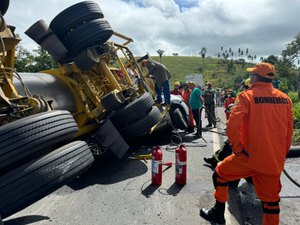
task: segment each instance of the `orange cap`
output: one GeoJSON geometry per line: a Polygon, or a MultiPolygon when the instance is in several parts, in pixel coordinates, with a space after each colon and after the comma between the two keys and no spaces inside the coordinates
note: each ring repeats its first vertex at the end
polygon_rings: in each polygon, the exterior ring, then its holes
{"type": "Polygon", "coordinates": [[[274,79],[275,77],[275,68],[272,64],[264,62],[263,62],[256,65],[252,68],[247,68],[247,71],[250,72],[254,73],[260,76],[270,79],[274,79]]]}

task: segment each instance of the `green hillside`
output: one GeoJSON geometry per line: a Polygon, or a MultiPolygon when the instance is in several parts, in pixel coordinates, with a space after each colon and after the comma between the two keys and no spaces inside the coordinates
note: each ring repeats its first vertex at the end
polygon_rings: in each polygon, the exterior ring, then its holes
{"type": "MultiPolygon", "coordinates": [[[[175,81],[183,81],[185,76],[185,75],[194,74],[200,73],[204,75],[204,80],[212,83],[214,87],[220,87],[233,88],[235,84],[240,82],[247,77],[247,72],[246,74],[245,68],[252,66],[254,64],[238,64],[238,62],[229,60],[226,62],[220,59],[210,58],[205,58],[204,61],[201,57],[179,56],[163,56],[161,61],[170,71],[172,75],[171,83],[172,87],[175,81]]],[[[158,56],[156,58],[154,55],[153,59],[159,62],[160,60],[158,56]]]]}

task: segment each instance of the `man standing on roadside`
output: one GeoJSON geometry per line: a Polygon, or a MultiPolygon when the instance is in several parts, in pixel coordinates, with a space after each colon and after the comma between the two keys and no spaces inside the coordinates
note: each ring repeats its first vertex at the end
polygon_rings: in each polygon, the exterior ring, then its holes
{"type": "Polygon", "coordinates": [[[275,69],[273,65],[268,63],[259,63],[255,67],[246,69],[250,74],[250,80],[251,88],[240,93],[237,98],[229,119],[227,122],[227,135],[232,147],[234,153],[226,158],[218,164],[213,175],[213,181],[215,188],[214,196],[216,200],[215,206],[209,209],[200,209],[200,215],[208,221],[225,224],[224,213],[228,194],[227,182],[246,177],[252,176],[256,193],[262,203],[263,213],[263,225],[279,225],[279,214],[280,210],[279,206],[281,186],[280,177],[284,167],[285,159],[291,144],[293,132],[293,120],[292,103],[289,97],[277,89],[272,87],[272,82],[275,77],[275,69]]]}
{"type": "Polygon", "coordinates": [[[212,88],[212,84],[208,82],[206,83],[207,87],[204,92],[203,95],[205,103],[205,107],[207,112],[208,121],[208,125],[205,127],[212,127],[212,126],[216,127],[215,110],[215,98],[214,100],[215,94],[215,89],[212,88]]]}
{"type": "Polygon", "coordinates": [[[195,81],[189,81],[188,85],[189,87],[192,91],[190,95],[189,102],[190,107],[192,110],[193,116],[195,120],[196,124],[196,131],[195,136],[200,137],[202,137],[202,127],[201,114],[203,102],[202,91],[198,88],[197,88],[195,83],[193,82],[195,81]]]}

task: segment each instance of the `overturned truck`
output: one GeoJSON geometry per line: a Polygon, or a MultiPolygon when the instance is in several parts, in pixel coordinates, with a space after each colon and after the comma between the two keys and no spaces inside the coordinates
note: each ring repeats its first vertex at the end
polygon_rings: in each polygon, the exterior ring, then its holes
{"type": "Polygon", "coordinates": [[[127,46],[133,39],[113,31],[97,3],[93,1],[84,1],[71,6],[60,13],[48,24],[45,20],[40,20],[33,24],[25,33],[30,37],[52,56],[58,64],[58,68],[36,73],[20,73],[14,70],[15,48],[20,40],[14,33],[15,28],[5,23],[4,16],[9,4],[9,0],[1,1],[0,34],[1,39],[0,50],[1,57],[0,90],[0,214],[5,218],[51,192],[62,185],[67,181],[81,174],[91,166],[94,160],[93,154],[100,155],[109,150],[121,159],[128,150],[130,143],[142,135],[151,132],[161,121],[173,122],[173,126],[182,129],[187,129],[188,114],[186,105],[179,99],[173,101],[170,108],[164,108],[154,103],[155,96],[151,79],[145,78],[139,66],[132,53],[127,46]],[[122,40],[122,45],[112,41],[112,37],[122,40]],[[167,111],[172,116],[163,118],[167,111]]]}

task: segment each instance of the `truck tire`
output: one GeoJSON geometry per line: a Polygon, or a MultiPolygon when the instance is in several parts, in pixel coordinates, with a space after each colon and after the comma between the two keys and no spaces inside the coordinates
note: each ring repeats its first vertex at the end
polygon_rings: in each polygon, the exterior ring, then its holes
{"type": "Polygon", "coordinates": [[[67,57],[68,51],[61,41],[58,38],[54,33],[52,33],[49,35],[43,40],[39,43],[41,47],[47,51],[56,61],[61,62],[67,57]]]}
{"type": "Polygon", "coordinates": [[[48,24],[42,19],[40,19],[24,32],[24,33],[32,39],[37,43],[40,44],[41,40],[47,35],[51,34],[51,30],[49,30],[48,24]]]}
{"type": "Polygon", "coordinates": [[[122,128],[139,119],[144,116],[147,112],[149,112],[154,103],[154,101],[152,97],[149,93],[145,93],[124,107],[119,109],[113,114],[112,114],[110,119],[117,128],[122,128]]]}
{"type": "Polygon", "coordinates": [[[1,176],[0,177],[0,213],[3,218],[7,217],[19,211],[42,198],[68,182],[88,169],[92,164],[94,160],[93,156],[87,144],[82,141],[75,141],[59,148],[54,151],[35,160],[31,161],[16,168],[1,176]]]}
{"type": "Polygon", "coordinates": [[[186,130],[188,126],[189,121],[189,117],[188,112],[187,112],[182,104],[183,103],[177,102],[179,103],[173,102],[171,100],[171,106],[169,112],[169,113],[172,123],[174,126],[175,127],[182,130],[186,130]],[[173,112],[177,111],[176,112],[176,113],[173,112]]]}
{"type": "Polygon", "coordinates": [[[171,117],[170,115],[172,122],[172,123],[174,127],[182,130],[186,130],[188,127],[188,125],[182,114],[181,110],[178,108],[175,109],[175,110],[171,112],[171,117]]]}
{"type": "Polygon", "coordinates": [[[0,13],[3,17],[4,16],[9,6],[9,0],[3,0],[1,1],[0,2],[0,13]]]}
{"type": "Polygon", "coordinates": [[[113,31],[110,25],[106,20],[102,19],[95,19],[81,25],[77,27],[71,32],[62,39],[63,44],[66,46],[70,54],[70,55],[75,56],[77,55],[85,49],[96,44],[102,44],[106,42],[112,35],[113,31]]]}
{"type": "Polygon", "coordinates": [[[52,31],[56,34],[58,38],[62,38],[63,37],[72,29],[80,25],[85,22],[95,19],[99,18],[103,18],[104,16],[99,6],[96,2],[92,1],[85,1],[73,5],[64,10],[55,17],[51,22],[49,26],[52,31]]]}
{"type": "Polygon", "coordinates": [[[156,124],[161,120],[162,116],[161,112],[160,111],[157,106],[153,106],[151,110],[148,114],[145,115],[134,123],[129,125],[130,126],[125,127],[122,129],[120,129],[120,132],[124,139],[130,141],[135,139],[136,138],[145,134],[156,124]]]}
{"type": "Polygon", "coordinates": [[[4,168],[35,153],[43,153],[50,150],[53,145],[73,139],[78,131],[77,125],[72,115],[68,111],[58,110],[57,111],[53,111],[41,113],[26,117],[7,124],[0,127],[0,171],[4,168]]]}
{"type": "Polygon", "coordinates": [[[91,67],[95,65],[97,62],[96,60],[91,58],[88,54],[89,48],[87,48],[80,53],[74,58],[74,62],[80,70],[86,71],[90,69],[91,69],[91,67]]]}
{"type": "Polygon", "coordinates": [[[108,111],[112,111],[117,109],[123,106],[125,101],[125,98],[122,92],[117,92],[117,90],[113,91],[112,91],[105,95],[101,100],[101,102],[104,108],[108,111]]]}

